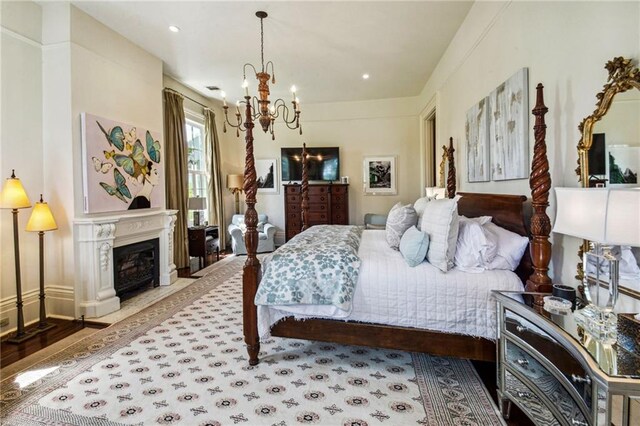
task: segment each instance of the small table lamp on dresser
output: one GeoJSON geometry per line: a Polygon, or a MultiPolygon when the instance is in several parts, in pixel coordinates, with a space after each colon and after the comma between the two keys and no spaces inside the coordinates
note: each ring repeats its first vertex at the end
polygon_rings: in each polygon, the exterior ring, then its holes
{"type": "Polygon", "coordinates": [[[206,198],[202,197],[190,197],[188,200],[188,210],[194,211],[193,216],[193,226],[200,226],[201,219],[200,215],[200,211],[206,209],[206,198]]]}
{"type": "Polygon", "coordinates": [[[615,329],[615,317],[612,313],[618,297],[619,260],[613,252],[613,246],[640,246],[640,221],[638,217],[640,210],[640,189],[580,188],[555,188],[557,201],[557,213],[553,232],[589,240],[589,249],[583,251],[583,283],[585,296],[590,305],[583,310],[589,327],[600,333],[613,333],[615,329]],[[601,287],[608,287],[608,294],[603,296],[601,287]]]}

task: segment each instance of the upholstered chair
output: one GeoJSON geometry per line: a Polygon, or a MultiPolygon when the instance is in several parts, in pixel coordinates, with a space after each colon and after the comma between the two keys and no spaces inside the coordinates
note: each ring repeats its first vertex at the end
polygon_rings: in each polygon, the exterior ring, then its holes
{"type": "MultiPolygon", "coordinates": [[[[270,252],[275,250],[275,239],[276,227],[268,222],[268,216],[264,214],[258,214],[258,242],[257,253],[270,252]]],[[[228,227],[228,231],[231,236],[231,245],[234,254],[238,255],[247,254],[244,238],[244,232],[246,231],[246,227],[244,223],[244,215],[240,214],[237,214],[232,217],[232,222],[228,227]]]]}

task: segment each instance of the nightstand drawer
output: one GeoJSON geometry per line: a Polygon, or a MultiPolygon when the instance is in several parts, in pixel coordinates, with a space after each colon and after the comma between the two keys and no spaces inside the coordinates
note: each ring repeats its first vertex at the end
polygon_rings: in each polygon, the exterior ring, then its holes
{"type": "Polygon", "coordinates": [[[557,425],[559,423],[553,415],[536,394],[533,390],[530,389],[507,370],[505,373],[505,393],[508,394],[509,398],[517,404],[522,411],[538,425],[557,425]]]}
{"type": "Polygon", "coordinates": [[[564,377],[560,375],[558,371],[550,371],[531,354],[510,340],[506,340],[506,358],[507,368],[518,373],[522,376],[526,377],[534,385],[537,395],[542,395],[550,401],[552,406],[571,424],[575,421],[583,424],[587,422],[586,417],[591,417],[589,410],[584,403],[578,402],[582,400],[581,396],[573,394],[574,390],[564,377]],[[561,377],[556,377],[556,374],[561,377]]]}
{"type": "Polygon", "coordinates": [[[564,377],[565,383],[570,385],[575,390],[575,394],[583,401],[589,411],[592,407],[592,386],[591,379],[580,362],[575,358],[559,343],[549,335],[533,324],[507,309],[507,318],[504,326],[507,332],[535,350],[540,359],[546,359],[551,366],[560,374],[564,377]]]}

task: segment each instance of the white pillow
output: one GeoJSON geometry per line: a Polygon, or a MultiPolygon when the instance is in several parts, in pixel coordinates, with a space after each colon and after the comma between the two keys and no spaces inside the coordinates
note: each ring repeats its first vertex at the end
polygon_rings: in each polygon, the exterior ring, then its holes
{"type": "Polygon", "coordinates": [[[477,273],[485,270],[487,264],[491,262],[496,256],[497,248],[494,243],[488,240],[481,224],[476,220],[460,216],[459,221],[459,232],[457,240],[454,261],[456,268],[466,272],[470,272],[477,273]]]}
{"type": "Polygon", "coordinates": [[[427,203],[420,222],[420,230],[427,233],[430,241],[427,256],[428,262],[432,264],[444,272],[446,272],[453,267],[456,246],[456,242],[458,235],[458,222],[457,201],[461,197],[457,196],[452,199],[433,200],[427,203]]]}
{"type": "Polygon", "coordinates": [[[436,199],[435,195],[431,197],[427,196],[417,199],[414,204],[414,208],[416,211],[418,217],[417,224],[419,225],[425,208],[426,208],[427,203],[436,199]]]}
{"type": "Polygon", "coordinates": [[[491,270],[498,269],[505,269],[513,271],[517,268],[530,240],[526,237],[522,236],[498,226],[491,222],[487,222],[483,227],[486,237],[489,242],[497,245],[497,253],[495,257],[491,262],[487,264],[487,269],[491,270]]]}
{"type": "Polygon", "coordinates": [[[385,229],[387,242],[391,248],[398,250],[402,236],[406,230],[416,225],[417,221],[417,215],[415,210],[411,204],[403,205],[400,203],[395,204],[388,214],[385,229]]]}

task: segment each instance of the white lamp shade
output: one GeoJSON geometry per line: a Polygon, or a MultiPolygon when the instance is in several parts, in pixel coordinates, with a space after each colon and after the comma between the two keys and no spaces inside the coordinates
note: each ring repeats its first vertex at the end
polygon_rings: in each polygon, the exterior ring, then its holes
{"type": "Polygon", "coordinates": [[[612,245],[617,245],[640,246],[640,188],[632,189],[614,189],[609,192],[606,232],[606,238],[605,242],[612,245]]]}
{"type": "Polygon", "coordinates": [[[58,229],[56,222],[50,209],[47,203],[43,201],[41,200],[35,204],[26,226],[26,231],[32,232],[49,231],[58,229]]]}
{"type": "Polygon", "coordinates": [[[206,198],[202,197],[192,197],[188,199],[188,209],[191,210],[202,210],[206,209],[206,198]]]}
{"type": "Polygon", "coordinates": [[[230,174],[232,175],[227,175],[227,188],[230,189],[242,189],[244,185],[244,176],[240,174],[230,174]]]}
{"type": "Polygon", "coordinates": [[[428,197],[432,197],[436,196],[436,198],[444,199],[445,198],[445,188],[437,187],[426,187],[425,190],[425,195],[428,197]]]}
{"type": "Polygon", "coordinates": [[[553,232],[598,242],[604,242],[605,232],[606,211],[608,194],[608,189],[593,188],[555,188],[557,204],[556,217],[553,232]]]}
{"type": "Polygon", "coordinates": [[[617,245],[640,246],[640,189],[583,188],[555,188],[557,203],[557,211],[553,232],[563,234],[596,242],[617,245]]]}
{"type": "Polygon", "coordinates": [[[17,178],[12,173],[12,177],[6,179],[5,184],[0,195],[0,208],[7,209],[18,209],[31,207],[30,201],[19,178],[17,178]]]}

